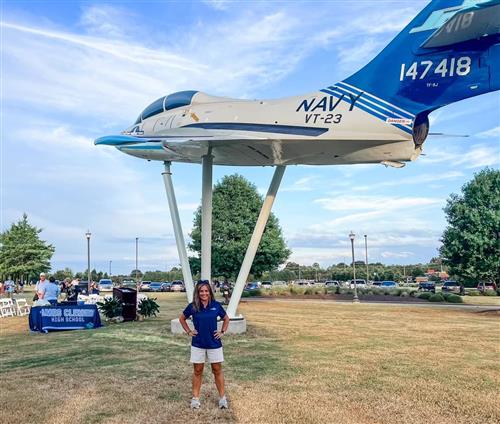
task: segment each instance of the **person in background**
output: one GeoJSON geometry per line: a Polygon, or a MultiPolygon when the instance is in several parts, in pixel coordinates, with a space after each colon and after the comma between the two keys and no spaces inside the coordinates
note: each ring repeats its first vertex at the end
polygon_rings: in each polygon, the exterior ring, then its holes
{"type": "Polygon", "coordinates": [[[15,284],[13,280],[9,277],[5,282],[4,285],[4,289],[7,294],[8,298],[12,298],[12,294],[14,293],[15,288],[15,284]]]}
{"type": "Polygon", "coordinates": [[[61,283],[61,294],[63,294],[66,296],[66,300],[67,300],[68,294],[68,290],[70,289],[71,285],[71,279],[69,278],[65,278],[61,283]]]}
{"type": "Polygon", "coordinates": [[[24,287],[25,283],[23,279],[22,278],[19,282],[19,293],[24,293],[24,287]]]}
{"type": "Polygon", "coordinates": [[[46,274],[42,272],[39,276],[39,280],[35,285],[35,294],[33,300],[34,301],[38,300],[38,296],[39,286],[46,283],[46,274]]]}
{"type": "Polygon", "coordinates": [[[58,297],[60,293],[60,288],[58,284],[56,284],[54,277],[50,277],[49,281],[39,285],[38,298],[46,300],[50,302],[52,306],[56,306],[58,297]]]}
{"type": "Polygon", "coordinates": [[[0,280],[0,296],[4,294],[4,282],[0,280]]]}
{"type": "Polygon", "coordinates": [[[90,294],[95,294],[99,295],[100,293],[97,283],[94,281],[92,281],[90,289],[90,294]]]}
{"type": "Polygon", "coordinates": [[[219,408],[224,409],[228,408],[228,403],[225,395],[224,378],[222,369],[223,355],[223,350],[221,340],[229,325],[229,318],[222,306],[219,302],[215,301],[213,292],[210,283],[206,280],[202,280],[197,283],[194,292],[194,297],[193,302],[188,305],[180,316],[179,320],[182,327],[187,334],[192,337],[191,346],[191,357],[190,362],[193,363],[192,392],[191,408],[196,409],[200,408],[200,402],[199,398],[201,388],[204,365],[206,360],[210,363],[219,395],[219,408]],[[191,315],[193,319],[194,330],[191,330],[186,321],[191,315]],[[221,330],[217,330],[217,319],[218,317],[223,321],[221,330]]]}

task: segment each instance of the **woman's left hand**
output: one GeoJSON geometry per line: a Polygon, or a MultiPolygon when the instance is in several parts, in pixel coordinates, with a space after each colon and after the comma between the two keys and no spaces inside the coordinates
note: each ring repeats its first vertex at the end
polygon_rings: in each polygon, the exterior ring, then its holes
{"type": "Polygon", "coordinates": [[[219,339],[221,339],[224,334],[224,332],[220,331],[215,331],[214,334],[214,338],[218,340],[219,339]]]}

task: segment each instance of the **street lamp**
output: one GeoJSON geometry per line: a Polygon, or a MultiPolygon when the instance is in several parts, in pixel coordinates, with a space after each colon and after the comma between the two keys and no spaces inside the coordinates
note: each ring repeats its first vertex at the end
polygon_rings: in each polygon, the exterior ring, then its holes
{"type": "Polygon", "coordinates": [[[353,270],[354,288],[354,294],[353,303],[359,303],[357,292],[356,275],[355,264],[354,247],[354,243],[355,235],[352,231],[349,235],[350,241],[351,239],[352,257],[353,270]]]}
{"type": "Polygon", "coordinates": [[[136,285],[138,285],[138,239],[140,238],[136,237],[135,240],[135,273],[136,285]]]}
{"type": "Polygon", "coordinates": [[[87,249],[88,269],[88,289],[87,293],[90,294],[91,280],[90,258],[90,241],[91,235],[90,230],[87,230],[87,231],[85,234],[87,241],[87,249]]]}
{"type": "Polygon", "coordinates": [[[365,253],[366,271],[366,284],[370,283],[369,282],[369,268],[368,261],[367,244],[367,236],[365,233],[364,237],[365,241],[365,253]]]}
{"type": "Polygon", "coordinates": [[[111,270],[112,260],[110,260],[109,263],[109,276],[111,276],[111,270]]]}

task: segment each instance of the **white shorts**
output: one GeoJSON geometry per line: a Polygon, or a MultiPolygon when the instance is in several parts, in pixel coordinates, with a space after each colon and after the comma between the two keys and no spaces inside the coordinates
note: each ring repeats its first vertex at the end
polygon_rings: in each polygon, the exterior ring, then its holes
{"type": "Polygon", "coordinates": [[[190,363],[205,363],[206,360],[208,360],[208,363],[220,363],[224,361],[223,353],[223,349],[222,347],[214,349],[204,349],[193,346],[191,346],[191,354],[190,363]]]}

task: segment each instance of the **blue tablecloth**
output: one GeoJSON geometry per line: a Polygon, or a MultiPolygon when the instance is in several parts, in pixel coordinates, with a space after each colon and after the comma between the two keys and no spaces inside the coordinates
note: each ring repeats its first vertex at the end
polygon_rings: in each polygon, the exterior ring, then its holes
{"type": "Polygon", "coordinates": [[[53,307],[32,307],[29,316],[30,331],[48,332],[50,330],[62,330],[91,329],[101,327],[101,323],[99,313],[96,305],[60,305],[53,307]]]}

